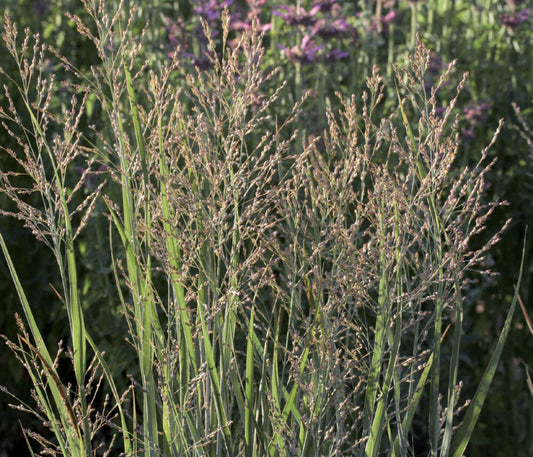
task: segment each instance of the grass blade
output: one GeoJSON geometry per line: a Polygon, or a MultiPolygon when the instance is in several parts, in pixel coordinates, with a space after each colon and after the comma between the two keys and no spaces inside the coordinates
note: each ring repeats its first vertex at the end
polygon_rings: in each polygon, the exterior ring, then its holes
{"type": "MultiPolygon", "coordinates": [[[[77,455],[81,456],[85,455],[84,448],[83,439],[78,428],[72,408],[68,407],[69,403],[63,386],[54,368],[54,364],[37,324],[13,263],[3,236],[0,233],[0,245],[2,250],[23,309],[32,336],[35,341],[36,345],[34,346],[24,338],[20,337],[38,358],[43,366],[43,371],[49,386],[64,430],[73,430],[76,434],[66,433],[69,444],[69,448],[72,452],[79,451],[77,455]]],[[[47,399],[47,395],[32,370],[28,370],[40,401],[54,429],[54,432],[62,448],[65,448],[65,443],[63,442],[61,430],[56,427],[55,414],[47,399]]],[[[28,360],[25,365],[28,367],[32,366],[28,360]]]]}
{"type": "Polygon", "coordinates": [[[450,455],[453,457],[461,457],[467,446],[480,414],[484,402],[488,393],[491,383],[496,371],[505,342],[510,330],[514,313],[518,299],[524,264],[525,254],[525,239],[524,244],[518,279],[515,288],[515,293],[502,330],[499,337],[496,347],[468,409],[462,423],[457,431],[456,435],[452,441],[450,455]]]}
{"type": "MultiPolygon", "coordinates": [[[[252,426],[253,424],[253,409],[254,405],[253,392],[254,368],[253,362],[254,338],[254,309],[252,306],[250,317],[246,357],[246,383],[245,392],[246,396],[245,405],[245,433],[246,457],[252,457],[254,453],[253,448],[252,426]]],[[[236,385],[235,387],[236,391],[238,388],[236,385]]]]}

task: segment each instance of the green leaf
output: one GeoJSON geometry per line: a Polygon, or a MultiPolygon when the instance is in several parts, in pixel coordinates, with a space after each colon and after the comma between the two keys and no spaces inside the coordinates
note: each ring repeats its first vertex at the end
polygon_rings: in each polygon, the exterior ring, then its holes
{"type": "Polygon", "coordinates": [[[518,298],[523,270],[526,244],[524,238],[524,244],[523,248],[519,274],[512,303],[501,332],[495,349],[474,396],[468,408],[463,421],[459,428],[453,441],[452,440],[450,456],[454,457],[461,457],[467,446],[479,417],[480,413],[496,371],[505,342],[510,330],[512,321],[518,298]]]}

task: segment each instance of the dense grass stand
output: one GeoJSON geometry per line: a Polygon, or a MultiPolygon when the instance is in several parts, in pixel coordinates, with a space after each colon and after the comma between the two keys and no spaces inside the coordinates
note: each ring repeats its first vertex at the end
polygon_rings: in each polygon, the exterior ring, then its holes
{"type": "MultiPolygon", "coordinates": [[[[456,107],[467,76],[458,79],[456,93],[447,101],[439,95],[455,76],[453,62],[428,86],[431,53],[413,33],[413,51],[404,66],[390,66],[385,79],[374,65],[361,92],[324,97],[320,114],[314,112],[316,93],[305,91],[297,77],[294,88],[279,82],[280,70],[265,63],[264,33],[256,20],[242,34],[231,31],[228,10],[221,12],[221,35],[216,35],[204,21],[205,68],[184,65],[179,50],[163,61],[143,61],[146,50],[134,30],[136,9],[110,11],[109,1],[85,1],[84,18],[68,15],[80,34],[91,42],[100,62],[85,73],[27,31],[21,37],[7,15],[4,20],[4,43],[20,73],[1,75],[10,84],[0,116],[13,144],[2,148],[13,160],[13,167],[0,171],[0,189],[13,203],[1,212],[19,219],[54,253],[61,281],[53,288],[68,321],[68,337],[55,356],[20,282],[5,240],[0,234],[0,244],[23,308],[17,340],[6,342],[32,378],[34,404],[21,409],[32,410],[47,429],[25,433],[32,452],[75,457],[100,455],[155,456],[397,456],[419,455],[462,457],[470,440],[496,371],[518,299],[518,286],[484,375],[469,380],[472,399],[461,396],[461,342],[465,331],[464,304],[474,270],[483,270],[485,257],[507,226],[480,241],[488,219],[504,203],[485,199],[486,177],[495,162],[488,154],[503,125],[471,166],[457,167],[461,127],[456,107]],[[92,317],[96,306],[86,303],[87,289],[103,278],[115,287],[108,311],[120,309],[123,332],[112,332],[102,341],[92,317]],[[82,261],[92,246],[100,258],[110,260],[98,273],[82,261]],[[66,68],[64,81],[56,81],[48,59],[55,59],[66,68]],[[66,358],[73,366],[69,382],[59,365],[66,358]],[[302,96],[292,99],[283,94],[293,90],[302,96]],[[99,112],[97,125],[89,122],[99,112]]],[[[284,49],[301,65],[304,42],[300,48],[284,49]]],[[[302,12],[286,8],[276,16],[285,21],[302,12]]],[[[381,29],[394,19],[382,17],[381,29]]]]}

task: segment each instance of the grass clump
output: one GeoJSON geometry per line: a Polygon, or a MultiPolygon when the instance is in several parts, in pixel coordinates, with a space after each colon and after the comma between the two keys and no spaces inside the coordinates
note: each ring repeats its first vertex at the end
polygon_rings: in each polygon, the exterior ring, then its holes
{"type": "Polygon", "coordinates": [[[223,14],[222,48],[215,45],[205,25],[210,70],[191,73],[179,87],[173,77],[182,71],[177,55],[156,70],[138,60],[143,45],[131,38],[130,28],[135,12],[110,11],[104,1],[84,1],[93,25],[71,16],[80,33],[92,42],[102,63],[84,75],[51,50],[77,79],[64,88],[74,95],[62,112],[50,112],[49,103],[59,89],[43,62],[50,49],[26,32],[21,45],[10,19],[4,19],[4,43],[21,70],[17,77],[6,75],[18,89],[16,97],[6,93],[9,106],[1,112],[3,124],[18,146],[4,149],[17,163],[17,169],[0,172],[0,190],[12,199],[18,209],[3,212],[21,219],[54,252],[62,280],[58,294],[69,318],[69,356],[75,373],[71,386],[62,379],[57,358],[49,352],[2,239],[1,244],[26,315],[18,341],[8,343],[33,379],[36,413],[53,434],[30,434],[41,446],[40,452],[71,456],[112,455],[218,456],[409,455],[421,452],[414,443],[413,423],[423,424],[429,455],[461,456],[468,442],[496,368],[517,300],[515,296],[496,350],[472,400],[460,400],[459,358],[463,318],[463,293],[471,271],[479,266],[488,249],[499,240],[501,230],[475,251],[469,247],[499,202],[484,203],[485,176],[492,166],[487,147],[476,165],[456,173],[453,167],[459,144],[459,125],[454,113],[457,96],[441,110],[436,95],[449,76],[451,66],[434,88],[425,88],[430,53],[419,41],[407,67],[395,70],[396,108],[389,117],[376,114],[384,96],[383,80],[376,66],[362,96],[337,94],[341,110],[326,109],[322,136],[310,137],[295,128],[306,103],[305,96],[282,116],[271,116],[284,86],[270,93],[262,90],[277,71],[265,72],[260,33],[253,29],[228,46],[228,12],[223,14]],[[131,385],[109,366],[87,326],[90,315],[80,296],[77,240],[99,211],[109,219],[109,247],[117,298],[129,330],[127,337],[138,363],[131,385]],[[89,98],[104,114],[101,127],[82,126],[89,98]],[[31,194],[39,195],[38,204],[27,203],[31,194]]]}

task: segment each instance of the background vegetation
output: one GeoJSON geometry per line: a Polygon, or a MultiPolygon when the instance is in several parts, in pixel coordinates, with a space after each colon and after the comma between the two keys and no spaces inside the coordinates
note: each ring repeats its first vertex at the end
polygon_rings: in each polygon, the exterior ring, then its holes
{"type": "MultiPolygon", "coordinates": [[[[527,1],[303,1],[289,4],[275,1],[133,2],[109,2],[100,10],[88,1],[27,1],[1,2],[7,45],[0,49],[5,91],[0,96],[5,129],[1,130],[0,170],[23,172],[15,158],[24,151],[20,138],[42,155],[57,137],[78,148],[53,190],[77,191],[69,202],[75,239],[76,264],[69,264],[67,244],[57,243],[45,217],[30,233],[21,222],[2,215],[0,228],[48,349],[54,354],[59,340],[72,349],[87,343],[74,340],[75,302],[83,303],[83,329],[101,351],[118,393],[136,388],[138,402],[149,401],[142,391],[174,369],[186,376],[187,393],[174,385],[176,412],[198,399],[191,393],[207,384],[212,405],[203,418],[205,453],[259,452],[260,427],[275,437],[268,451],[284,447],[297,455],[323,455],[335,448],[350,455],[352,445],[368,451],[366,437],[383,399],[371,388],[356,385],[361,373],[379,373],[375,386],[391,388],[384,435],[375,452],[388,453],[408,402],[414,394],[387,382],[387,367],[405,366],[406,384],[419,382],[425,372],[414,368],[428,361],[448,323],[453,324],[440,352],[442,370],[432,371],[414,414],[405,451],[424,455],[437,445],[442,453],[448,422],[436,403],[440,393],[453,411],[475,396],[509,311],[519,270],[525,228],[531,219],[531,139],[533,84],[532,20],[527,1]],[[206,333],[172,330],[172,318],[183,323],[178,298],[195,309],[199,301],[230,303],[239,312],[203,316],[206,333]],[[31,58],[33,39],[18,62],[9,48],[8,15],[20,30],[15,47],[22,51],[25,26],[50,46],[26,82],[22,58],[31,58]],[[454,162],[433,167],[429,152],[425,172],[434,177],[429,186],[412,160],[421,145],[447,151],[454,162]],[[226,409],[243,423],[225,429],[209,354],[212,349],[220,379],[243,387],[220,392],[226,409]],[[385,331],[381,351],[377,336],[385,282],[392,289],[385,302],[413,306],[409,320],[393,307],[383,319],[393,322],[385,331]],[[25,103],[34,104],[48,89],[36,85],[38,73],[57,82],[51,97],[33,108],[42,117],[32,119],[25,103]],[[143,216],[129,221],[140,251],[129,251],[126,182],[131,182],[132,209],[143,216]],[[445,305],[441,330],[433,306],[441,300],[462,301],[462,321],[445,305]],[[332,409],[344,401],[361,406],[366,414],[332,419],[332,409]],[[169,236],[167,212],[195,215],[195,223],[178,218],[181,236],[169,236]],[[441,214],[449,214],[449,240],[441,239],[432,206],[441,204],[441,214]],[[199,351],[173,360],[156,340],[199,351]],[[147,296],[161,324],[138,323],[147,296]],[[257,16],[264,37],[238,44],[257,16]],[[453,181],[464,184],[463,202],[449,209],[453,181]],[[333,445],[323,438],[325,425],[345,423],[344,438],[337,427],[333,445]],[[285,398],[271,398],[276,380],[287,383],[285,398]],[[138,156],[144,150],[165,150],[166,159],[138,156]],[[483,251],[510,219],[500,242],[483,251]],[[250,417],[259,411],[270,418],[259,426],[250,417]],[[502,118],[504,123],[495,142],[483,155],[502,118]],[[224,7],[230,12],[226,35],[221,24],[224,7]],[[253,79],[242,79],[245,54],[253,79]],[[357,162],[356,144],[366,153],[364,165],[357,162]],[[399,349],[395,345],[397,328],[406,334],[399,349]],[[254,395],[256,410],[248,413],[247,395],[254,395]],[[456,381],[450,384],[448,366],[457,367],[456,381]],[[146,195],[153,196],[151,212],[141,203],[146,195]],[[449,392],[461,382],[460,402],[449,392]],[[430,120],[442,136],[427,135],[430,120]],[[308,437],[290,435],[305,424],[308,437]],[[165,204],[164,186],[176,192],[165,204]],[[323,345],[337,340],[339,354],[323,345]],[[152,368],[142,362],[143,356],[158,361],[152,368]],[[405,226],[400,231],[393,221],[401,215],[405,226]],[[292,388],[299,408],[290,410],[292,388]],[[318,393],[306,391],[305,386],[324,386],[318,393]],[[34,241],[39,232],[51,247],[34,241]],[[178,285],[184,285],[190,296],[181,297],[178,285]],[[419,349],[409,359],[405,347],[419,349]],[[109,214],[117,215],[110,232],[109,214]],[[300,362],[309,349],[309,364],[300,362]],[[231,430],[234,449],[224,430],[231,430]],[[416,264],[423,252],[431,257],[416,264]],[[361,333],[361,341],[345,336],[361,333]],[[9,124],[15,110],[21,117],[9,124]],[[363,91],[369,93],[364,112],[363,91]],[[332,329],[323,327],[326,314],[332,329]],[[430,430],[442,418],[438,432],[430,430]],[[453,351],[460,336],[460,352],[453,351]],[[249,188],[235,184],[240,178],[249,188]]],[[[523,314],[517,312],[466,455],[532,455],[533,411],[530,377],[533,339],[523,314]]],[[[8,409],[13,399],[3,394],[0,433],[4,455],[19,455],[25,444],[18,421],[43,434],[41,418],[8,409]]],[[[5,312],[0,315],[1,332],[24,348],[28,364],[33,352],[18,336],[14,313],[23,314],[7,265],[0,280],[5,312]]],[[[0,352],[1,384],[29,405],[32,380],[7,348],[0,352]]],[[[61,356],[56,369],[64,385],[84,385],[84,361],[61,356]]],[[[165,432],[162,418],[173,414],[164,392],[139,408],[139,415],[153,413],[157,431],[165,432]]],[[[527,241],[520,295],[530,315],[532,269],[527,241]]],[[[19,197],[46,216],[47,204],[40,191],[19,197]]],[[[17,207],[3,174],[2,211],[19,212],[17,207]]],[[[14,175],[13,188],[33,186],[24,176],[14,175]]],[[[151,446],[140,430],[138,449],[151,446]]],[[[112,436],[103,426],[94,441],[112,436]]],[[[202,316],[195,313],[194,324],[202,327],[202,316]]],[[[180,447],[192,439],[184,433],[180,447]]],[[[101,390],[111,392],[107,379],[101,390]]],[[[26,222],[38,214],[27,213],[26,222]]]]}

